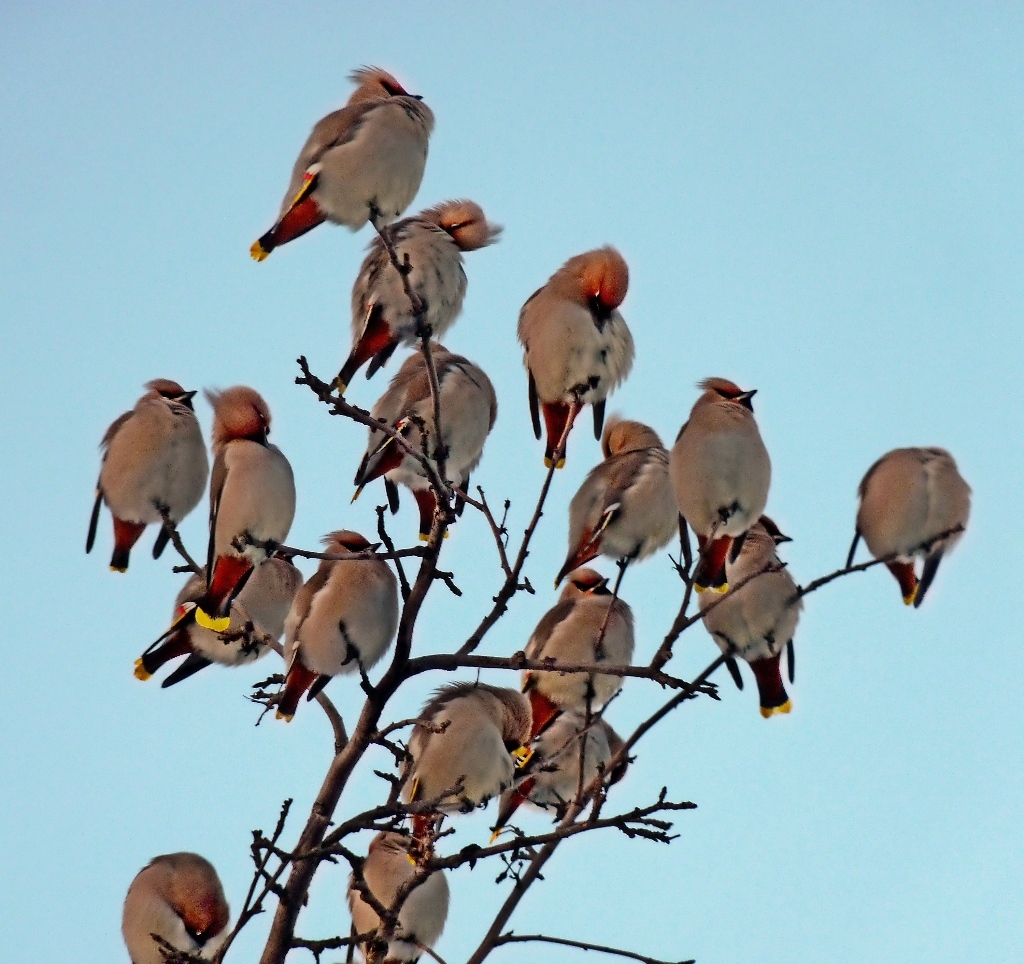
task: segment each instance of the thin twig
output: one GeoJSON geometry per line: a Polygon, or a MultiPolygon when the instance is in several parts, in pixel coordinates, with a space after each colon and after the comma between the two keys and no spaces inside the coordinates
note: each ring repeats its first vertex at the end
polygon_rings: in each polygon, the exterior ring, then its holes
{"type": "Polygon", "coordinates": [[[386,528],[385,519],[385,512],[388,506],[376,506],[377,518],[377,530],[383,544],[388,551],[390,558],[394,560],[400,584],[403,601],[407,599],[410,591],[410,586],[400,558],[396,553],[394,544],[386,528]]]}
{"type": "Polygon", "coordinates": [[[247,545],[260,548],[269,553],[273,552],[285,556],[293,556],[315,560],[332,561],[398,560],[407,557],[422,557],[425,553],[425,547],[417,546],[396,550],[390,547],[388,552],[380,552],[369,549],[356,552],[329,553],[302,549],[285,545],[269,540],[258,540],[247,534],[235,537],[236,548],[242,549],[247,545]]]}
{"type": "Polygon", "coordinates": [[[540,519],[558,462],[564,455],[568,436],[579,409],[579,403],[575,398],[571,404],[565,429],[554,452],[532,517],[527,527],[514,563],[498,593],[493,599],[494,605],[473,633],[458,651],[459,655],[472,654],[488,632],[507,610],[509,602],[518,591],[523,590],[533,593],[533,589],[527,578],[520,584],[519,577],[529,553],[529,546],[540,519]]]}
{"type": "Polygon", "coordinates": [[[591,950],[627,958],[647,964],[695,964],[694,959],[676,962],[666,962],[632,952],[607,946],[537,934],[531,935],[516,935],[511,930],[498,938],[495,942],[495,947],[510,943],[529,942],[541,942],[573,947],[587,951],[591,950]]]}

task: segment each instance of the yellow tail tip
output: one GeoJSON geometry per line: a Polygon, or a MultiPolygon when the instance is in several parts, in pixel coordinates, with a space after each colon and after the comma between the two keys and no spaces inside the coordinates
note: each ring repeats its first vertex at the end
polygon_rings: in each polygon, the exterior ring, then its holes
{"type": "Polygon", "coordinates": [[[917,583],[911,593],[903,597],[904,605],[911,606],[915,603],[918,591],[919,585],[917,583]]]}
{"type": "Polygon", "coordinates": [[[350,504],[354,504],[360,496],[363,490],[364,486],[359,486],[356,490],[350,501],[350,504]]]}
{"type": "Polygon", "coordinates": [[[718,594],[723,595],[729,591],[728,583],[723,583],[721,586],[711,587],[712,591],[718,594]]]}
{"type": "Polygon", "coordinates": [[[348,386],[345,382],[342,381],[340,377],[335,379],[335,385],[340,395],[344,396],[344,394],[348,386]]]}
{"type": "Polygon", "coordinates": [[[428,534],[419,533],[419,540],[422,542],[428,542],[430,537],[428,534]]]}
{"type": "Polygon", "coordinates": [[[294,714],[284,714],[279,709],[276,713],[276,719],[285,721],[286,723],[291,722],[294,714]]]}
{"type": "Polygon", "coordinates": [[[776,714],[789,714],[793,708],[790,700],[788,700],[783,704],[776,707],[760,707],[760,712],[763,718],[767,719],[776,714]]]}
{"type": "Polygon", "coordinates": [[[489,840],[489,846],[493,846],[500,837],[504,828],[500,828],[495,830],[494,830],[489,840]]]}
{"type": "Polygon", "coordinates": [[[134,668],[134,676],[141,681],[146,681],[151,678],[152,674],[145,669],[142,658],[140,658],[135,661],[134,668]]]}
{"type": "Polygon", "coordinates": [[[201,607],[197,607],[195,611],[195,621],[202,627],[217,633],[226,631],[230,625],[230,616],[218,617],[213,617],[206,613],[201,607]]]}
{"type": "Polygon", "coordinates": [[[520,746],[511,752],[512,757],[516,768],[521,770],[529,761],[533,755],[533,751],[530,747],[520,746]]]}
{"type": "Polygon", "coordinates": [[[264,249],[259,239],[250,246],[250,254],[253,259],[258,262],[261,262],[267,258],[270,252],[264,249]]]}
{"type": "Polygon", "coordinates": [[[115,572],[122,573],[122,574],[127,572],[127,566],[122,567],[118,566],[110,565],[110,571],[115,572]]]}
{"type": "MultiPolygon", "coordinates": [[[[565,462],[565,458],[564,456],[555,463],[554,468],[557,470],[564,468],[565,462]]],[[[550,469],[552,466],[552,460],[546,456],[544,458],[544,467],[550,469]]]]}

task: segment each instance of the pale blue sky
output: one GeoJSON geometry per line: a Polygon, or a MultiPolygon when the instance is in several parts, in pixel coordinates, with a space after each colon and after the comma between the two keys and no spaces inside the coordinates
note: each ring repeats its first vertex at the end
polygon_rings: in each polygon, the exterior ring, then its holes
{"type": "MultiPolygon", "coordinates": [[[[531,435],[514,324],[520,304],[568,255],[610,242],[630,261],[631,288],[623,309],[637,342],[637,367],[609,406],[674,438],[707,374],[759,389],[756,411],[775,464],[769,511],[794,540],[785,553],[799,582],[841,565],[852,533],[856,483],[876,456],[897,445],[943,445],[953,452],[976,495],[970,531],[918,611],[904,609],[886,572],[851,577],[810,597],[797,637],[798,671],[791,717],[761,720],[752,688],[684,707],[640,745],[637,763],[611,798],[618,808],[648,802],[660,786],[700,807],[677,821],[680,838],[669,849],[608,834],[566,846],[512,920],[513,928],[630,946],[669,960],[693,955],[703,964],[1019,961],[1024,940],[1024,792],[1020,585],[1022,210],[1024,17],[1019,6],[910,4],[513,5],[5,3],[0,4],[0,141],[3,445],[7,707],[0,759],[5,774],[0,929],[10,961],[126,961],[119,930],[121,900],[134,873],[156,853],[192,848],[216,863],[236,911],[250,876],[249,830],[272,827],[282,798],[295,796],[292,842],[328,763],[331,741],[322,713],[305,706],[292,725],[255,722],[247,684],[275,670],[274,658],[239,672],[211,669],[169,691],[133,679],[132,661],[166,624],[180,580],[142,546],[127,577],[108,573],[109,517],[92,557],[83,551],[102,432],[154,376],[174,377],[190,388],[252,383],[273,406],[275,438],[297,469],[299,510],[290,541],[307,547],[332,528],[372,529],[375,493],[348,507],[364,433],[327,415],[293,380],[300,352],[325,376],[345,357],[348,293],[368,235],[324,227],[255,265],[246,249],[273,219],[295,155],[314,120],[348,98],[347,72],[364,62],[385,65],[425,98],[438,116],[425,178],[413,208],[468,195],[507,228],[501,244],[467,257],[470,286],[463,318],[446,341],[489,371],[502,408],[477,477],[494,503],[512,497],[511,531],[520,532],[542,479],[541,448],[531,435]]],[[[415,642],[419,653],[454,646],[474,627],[499,582],[487,526],[468,512],[444,549],[465,596],[433,595],[415,642]]],[[[578,431],[527,568],[539,594],[518,599],[481,651],[498,655],[519,649],[554,596],[548,586],[565,553],[565,506],[600,449],[578,431]]],[[[453,964],[473,949],[506,888],[484,867],[454,874],[452,912],[438,951],[453,964]]],[[[649,660],[677,607],[680,585],[663,556],[630,571],[623,593],[638,612],[638,659],[649,660]]],[[[345,933],[344,870],[326,868],[298,925],[307,938],[345,933]]],[[[665,696],[634,680],[609,715],[626,732],[665,696]]],[[[674,671],[695,674],[717,651],[699,626],[678,645],[674,671]]],[[[343,805],[347,815],[384,792],[368,765],[343,805]]],[[[505,948],[493,960],[571,961],[575,951],[505,948]]],[[[395,718],[411,715],[438,678],[421,680],[395,704],[395,718]]],[[[454,846],[485,839],[490,813],[461,821],[454,846]]],[[[231,958],[253,961],[268,923],[251,924],[231,958]]],[[[327,690],[348,718],[360,704],[350,680],[327,690]]],[[[202,509],[182,527],[194,553],[204,545],[202,509]]],[[[356,380],[350,397],[369,407],[384,384],[356,380]]],[[[416,522],[406,506],[392,530],[409,542],[416,522]]]]}

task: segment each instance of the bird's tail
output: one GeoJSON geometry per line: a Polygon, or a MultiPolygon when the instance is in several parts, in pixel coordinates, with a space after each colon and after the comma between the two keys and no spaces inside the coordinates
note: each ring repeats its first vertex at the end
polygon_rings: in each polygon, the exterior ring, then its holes
{"type": "Polygon", "coordinates": [[[262,261],[277,247],[307,233],[327,218],[311,195],[316,185],[318,174],[308,172],[304,177],[303,184],[289,207],[272,228],[258,239],[250,248],[250,255],[257,261],[262,261]]]}
{"type": "MultiPolygon", "coordinates": [[[[920,591],[918,581],[915,572],[913,562],[894,561],[885,564],[899,584],[904,603],[909,606],[914,604],[920,591]]],[[[934,578],[934,571],[930,575],[934,578]]],[[[929,585],[932,579],[928,579],[929,585]]]]}
{"type": "MultiPolygon", "coordinates": [[[[544,401],[541,405],[546,426],[547,435],[544,462],[545,466],[550,468],[553,462],[556,450],[566,429],[570,412],[570,405],[562,402],[548,403],[544,401]]],[[[555,467],[561,469],[565,463],[565,457],[564,452],[555,467]]]]}
{"type": "Polygon", "coordinates": [[[129,564],[130,551],[141,536],[145,528],[145,523],[138,523],[121,520],[115,516],[113,520],[114,524],[114,547],[110,563],[110,570],[123,573],[127,571],[129,564]]]}
{"type": "Polygon", "coordinates": [[[782,680],[780,661],[781,653],[767,658],[753,661],[749,664],[756,678],[759,693],[761,714],[765,719],[777,714],[790,713],[792,706],[782,680]]]}
{"type": "Polygon", "coordinates": [[[711,589],[722,594],[728,590],[725,567],[726,562],[733,540],[731,536],[721,536],[708,543],[704,537],[699,537],[701,558],[693,574],[694,588],[699,592],[711,589]]]}
{"type": "Polygon", "coordinates": [[[287,674],[284,690],[278,704],[276,718],[288,721],[292,719],[297,709],[298,703],[302,695],[314,682],[318,678],[316,674],[306,668],[297,656],[292,661],[287,674]]]}

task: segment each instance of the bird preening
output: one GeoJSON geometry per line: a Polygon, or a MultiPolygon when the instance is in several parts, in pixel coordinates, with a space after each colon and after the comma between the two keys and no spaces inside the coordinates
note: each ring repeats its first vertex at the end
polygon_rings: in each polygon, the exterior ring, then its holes
{"type": "MultiPolygon", "coordinates": [[[[296,160],[277,220],[250,248],[257,262],[325,221],[374,232],[351,289],[351,342],[339,374],[313,391],[368,432],[352,499],[378,480],[393,515],[404,487],[416,502],[420,546],[395,551],[384,528],[385,505],[378,507],[380,543],[349,527],[344,497],[324,507],[322,554],[284,546],[296,514],[296,482],[291,461],[271,441],[272,409],[262,394],[246,384],[203,393],[213,412],[212,469],[193,403],[196,391],[161,377],[106,430],[85,551],[93,550],[103,504],[114,519],[110,569],[126,572],[132,549],[148,525],[158,526],[152,557],[159,559],[171,540],[192,571],[173,602],[171,625],[136,659],[134,676],[145,681],[176,661],[161,683],[168,688],[213,665],[239,670],[275,649],[285,660],[277,692],[256,700],[291,722],[304,698],[331,707],[327,686],[348,712],[361,691],[371,701],[351,732],[335,727],[337,747],[375,742],[396,754],[387,815],[359,828],[375,832],[364,857],[348,850],[351,947],[373,964],[417,960],[440,939],[449,909],[449,879],[434,861],[445,822],[497,801],[492,841],[531,808],[558,819],[622,779],[632,758],[606,716],[635,668],[634,601],[642,621],[653,599],[636,575],[678,536],[683,618],[693,591],[701,620],[738,688],[743,689],[742,660],[755,678],[762,717],[791,713],[796,633],[805,597],[778,551],[790,539],[767,514],[773,466],[753,410],[756,391],[724,377],[706,377],[670,450],[663,441],[685,413],[663,392],[640,419],[605,414],[607,399],[624,385],[634,366],[635,343],[621,311],[631,276],[624,256],[607,244],[570,257],[524,302],[517,318],[487,318],[494,353],[508,359],[519,339],[532,432],[544,442],[542,494],[514,571],[505,553],[508,531],[469,490],[498,416],[498,394],[483,367],[446,346],[466,333],[456,326],[469,288],[464,255],[496,243],[502,232],[475,200],[444,200],[405,218],[423,179],[434,114],[389,72],[368,66],[350,75],[356,87],[345,106],[318,121],[296,160]],[[437,689],[414,717],[405,743],[387,742],[378,718],[424,640],[412,630],[426,590],[410,586],[401,559],[420,558],[428,587],[452,575],[436,569],[444,537],[469,503],[487,515],[512,591],[495,597],[495,622],[518,590],[535,591],[520,569],[575,421],[588,405],[599,448],[568,507],[566,556],[535,553],[559,594],[502,670],[522,670],[521,689],[457,677],[437,689]],[[191,561],[176,528],[200,502],[210,477],[205,566],[191,561]],[[345,400],[360,369],[369,378],[407,349],[369,414],[345,400]],[[603,558],[618,571],[614,582],[589,564],[603,558]]],[[[905,604],[920,607],[944,558],[965,533],[972,492],[945,449],[908,447],[890,450],[862,479],[846,573],[852,566],[860,538],[895,578],[905,604]]],[[[160,964],[163,944],[209,959],[228,938],[229,908],[216,870],[196,853],[156,856],[132,881],[124,906],[123,935],[133,964],[160,964]]],[[[325,811],[313,852],[332,817],[325,811]]],[[[294,915],[307,894],[290,894],[294,915]]]]}

